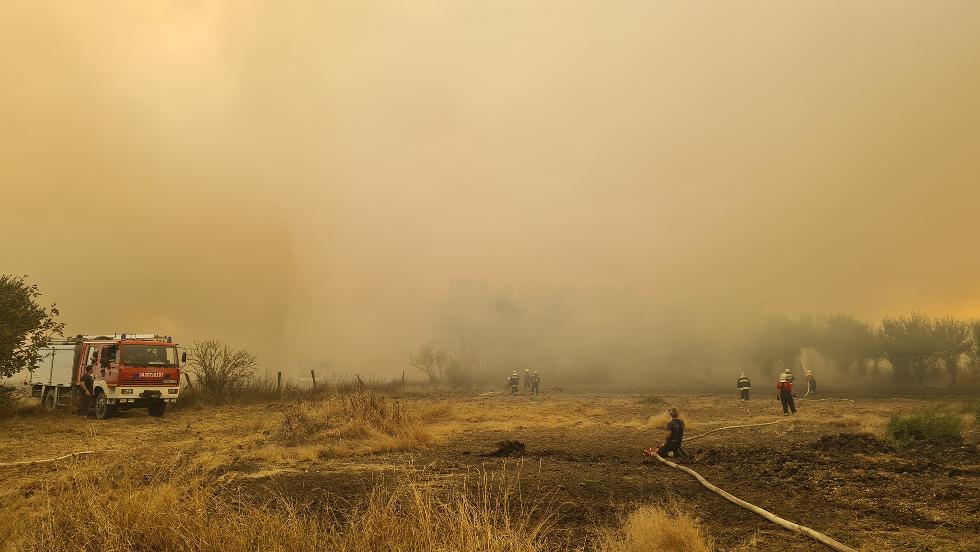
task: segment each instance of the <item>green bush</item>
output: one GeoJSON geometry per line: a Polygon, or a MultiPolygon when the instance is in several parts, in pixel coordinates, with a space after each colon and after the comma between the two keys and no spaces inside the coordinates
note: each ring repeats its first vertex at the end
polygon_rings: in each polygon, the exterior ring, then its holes
{"type": "Polygon", "coordinates": [[[938,410],[932,410],[920,414],[892,417],[887,426],[887,432],[893,439],[901,441],[957,439],[961,439],[962,419],[956,414],[938,410]]]}
{"type": "Polygon", "coordinates": [[[970,402],[964,404],[961,408],[961,412],[965,414],[972,414],[980,422],[980,401],[975,401],[970,402]]]}

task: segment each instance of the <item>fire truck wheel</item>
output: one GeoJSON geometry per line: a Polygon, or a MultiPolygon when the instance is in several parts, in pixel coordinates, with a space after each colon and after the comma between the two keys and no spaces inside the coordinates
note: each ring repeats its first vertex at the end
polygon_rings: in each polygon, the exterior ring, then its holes
{"type": "Polygon", "coordinates": [[[104,420],[112,417],[115,412],[115,407],[116,405],[108,403],[108,401],[101,389],[96,389],[95,406],[95,415],[97,419],[104,420]]]}
{"type": "Polygon", "coordinates": [[[46,410],[53,413],[56,409],[55,398],[54,392],[48,391],[44,396],[43,401],[43,405],[46,410]]]}
{"type": "Polygon", "coordinates": [[[148,406],[147,410],[149,415],[155,417],[160,417],[164,415],[166,407],[166,403],[162,401],[156,402],[148,406]]]}

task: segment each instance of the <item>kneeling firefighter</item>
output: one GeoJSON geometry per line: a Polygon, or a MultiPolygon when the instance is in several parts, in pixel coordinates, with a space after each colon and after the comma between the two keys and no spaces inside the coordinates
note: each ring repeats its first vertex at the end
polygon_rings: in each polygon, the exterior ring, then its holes
{"type": "MultiPolygon", "coordinates": [[[[656,454],[665,458],[672,453],[675,459],[691,459],[690,455],[681,448],[685,424],[679,417],[678,409],[673,407],[668,410],[671,420],[666,426],[665,442],[663,446],[656,450],[656,454]]],[[[651,447],[644,451],[648,456],[654,456],[654,449],[651,447]]]]}

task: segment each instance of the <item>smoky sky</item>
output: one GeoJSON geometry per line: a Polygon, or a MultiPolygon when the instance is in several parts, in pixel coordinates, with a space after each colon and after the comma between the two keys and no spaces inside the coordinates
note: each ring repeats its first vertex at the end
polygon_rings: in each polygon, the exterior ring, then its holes
{"type": "Polygon", "coordinates": [[[409,349],[432,336],[434,316],[456,281],[479,281],[515,290],[612,288],[646,310],[684,313],[715,332],[773,313],[845,312],[868,318],[912,310],[979,317],[980,101],[980,4],[971,1],[753,2],[371,2],[148,1],[135,3],[8,0],[0,8],[0,273],[28,274],[60,308],[71,332],[162,331],[188,341],[212,336],[258,352],[264,367],[292,370],[309,359],[329,359],[341,370],[390,375],[403,370],[409,349]]]}

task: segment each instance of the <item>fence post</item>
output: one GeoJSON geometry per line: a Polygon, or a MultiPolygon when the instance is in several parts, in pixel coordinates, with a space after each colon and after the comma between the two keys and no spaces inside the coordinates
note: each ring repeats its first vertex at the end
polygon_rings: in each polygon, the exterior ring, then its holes
{"type": "Polygon", "coordinates": [[[279,396],[279,397],[281,401],[282,396],[281,379],[281,371],[277,371],[277,392],[279,396]]]}
{"type": "Polygon", "coordinates": [[[184,372],[185,379],[187,383],[188,387],[188,388],[192,388],[192,383],[188,373],[186,372],[184,372]]]}
{"type": "Polygon", "coordinates": [[[313,385],[314,390],[315,389],[317,385],[316,381],[315,372],[312,368],[310,371],[313,385]]]}

